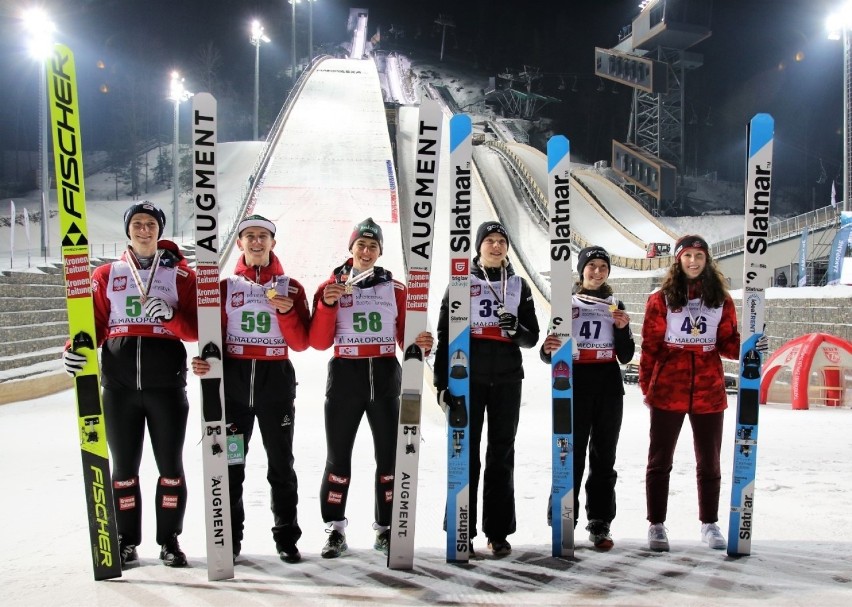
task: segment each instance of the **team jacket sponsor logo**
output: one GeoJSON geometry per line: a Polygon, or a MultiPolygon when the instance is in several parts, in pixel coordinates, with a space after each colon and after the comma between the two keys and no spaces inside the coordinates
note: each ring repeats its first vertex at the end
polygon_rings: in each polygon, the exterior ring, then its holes
{"type": "Polygon", "coordinates": [[[161,477],[160,481],[160,485],[166,487],[177,487],[182,485],[182,478],[171,478],[161,477]]]}
{"type": "Polygon", "coordinates": [[[336,475],[332,473],[329,473],[328,478],[329,482],[337,484],[347,485],[350,479],[347,477],[336,475]]]}
{"type": "Polygon", "coordinates": [[[333,504],[342,504],[343,494],[339,492],[328,491],[327,502],[333,504]]]}

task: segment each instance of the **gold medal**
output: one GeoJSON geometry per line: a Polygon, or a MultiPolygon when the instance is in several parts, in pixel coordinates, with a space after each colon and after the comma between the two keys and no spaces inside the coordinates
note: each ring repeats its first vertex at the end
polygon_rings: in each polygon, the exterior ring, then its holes
{"type": "Polygon", "coordinates": [[[353,288],[352,284],[348,283],[346,283],[344,287],[344,292],[347,294],[352,294],[353,292],[353,288]]]}
{"type": "Polygon", "coordinates": [[[610,312],[615,312],[618,308],[617,304],[610,304],[609,307],[610,312]]]}
{"type": "Polygon", "coordinates": [[[699,336],[700,334],[700,329],[696,326],[694,326],[691,330],[691,334],[694,336],[699,336]]]}
{"type": "Polygon", "coordinates": [[[266,291],[266,295],[270,300],[275,298],[278,294],[276,288],[271,288],[266,291]]]}

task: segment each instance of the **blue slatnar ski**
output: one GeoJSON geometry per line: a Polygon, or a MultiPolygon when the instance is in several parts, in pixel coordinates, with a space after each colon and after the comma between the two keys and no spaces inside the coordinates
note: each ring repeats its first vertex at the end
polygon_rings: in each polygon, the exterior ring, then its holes
{"type": "Polygon", "coordinates": [[[562,347],[553,353],[551,365],[552,405],[552,477],[551,500],[552,555],[558,557],[572,557],[574,553],[574,523],[576,515],[574,511],[573,436],[573,368],[571,324],[572,320],[572,285],[570,239],[570,144],[566,137],[559,135],[550,138],[547,147],[550,255],[551,316],[550,332],[562,340],[562,347]]]}
{"type": "Polygon", "coordinates": [[[754,495],[757,451],[759,398],[762,357],[755,345],[764,332],[765,288],[771,283],[772,273],[764,258],[768,246],[770,197],[773,162],[774,119],[768,114],[756,114],[748,125],[748,147],[744,237],[743,295],[741,317],[741,331],[740,372],[737,405],[731,503],[727,552],[731,555],[747,555],[751,553],[754,495]]]}
{"type": "Polygon", "coordinates": [[[469,116],[460,113],[450,119],[451,194],[450,199],[450,273],[449,296],[448,359],[449,360],[448,389],[455,403],[448,408],[447,491],[446,517],[447,525],[447,562],[467,562],[469,558],[470,469],[469,432],[470,389],[469,384],[470,331],[471,169],[471,143],[472,125],[469,116]]]}

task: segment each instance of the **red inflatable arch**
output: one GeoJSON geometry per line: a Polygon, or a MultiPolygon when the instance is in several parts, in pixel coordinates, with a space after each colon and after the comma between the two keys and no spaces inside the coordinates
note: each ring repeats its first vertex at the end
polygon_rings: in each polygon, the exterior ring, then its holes
{"type": "Polygon", "coordinates": [[[773,402],[791,402],[793,409],[806,410],[811,403],[832,406],[844,405],[847,378],[852,376],[852,343],[832,335],[823,333],[811,333],[791,340],[778,350],[768,359],[763,368],[760,392],[760,402],[765,404],[771,395],[773,402]],[[789,389],[789,401],[786,393],[789,389]]]}

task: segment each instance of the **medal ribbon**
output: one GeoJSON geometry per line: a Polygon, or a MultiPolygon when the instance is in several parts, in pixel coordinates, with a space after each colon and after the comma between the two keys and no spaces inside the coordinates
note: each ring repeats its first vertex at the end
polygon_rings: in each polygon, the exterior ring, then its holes
{"type": "Polygon", "coordinates": [[[147,281],[144,285],[139,272],[139,262],[137,256],[129,244],[127,249],[132,263],[129,264],[131,274],[139,290],[141,295],[140,299],[143,304],[146,300],[149,292],[154,280],[156,269],[158,268],[160,259],[162,254],[162,250],[157,249],[152,261],[149,275],[147,281]]]}
{"type": "Polygon", "coordinates": [[[489,289],[494,296],[498,303],[498,315],[505,312],[504,303],[506,298],[507,286],[507,273],[505,265],[501,265],[501,276],[500,280],[501,284],[501,290],[502,298],[495,290],[488,276],[488,274],[485,268],[480,261],[478,265],[482,272],[486,283],[489,289]]]}

